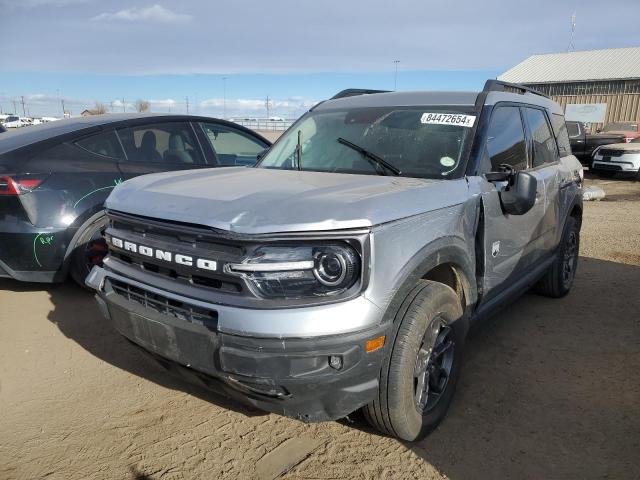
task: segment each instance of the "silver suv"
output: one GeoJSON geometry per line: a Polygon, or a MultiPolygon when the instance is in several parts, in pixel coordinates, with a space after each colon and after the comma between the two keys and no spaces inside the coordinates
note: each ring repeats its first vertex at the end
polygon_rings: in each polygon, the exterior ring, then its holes
{"type": "Polygon", "coordinates": [[[102,267],[95,267],[86,281],[95,291],[102,311],[121,333],[156,357],[163,365],[253,406],[306,421],[336,420],[362,407],[366,418],[381,431],[405,440],[418,440],[434,428],[445,415],[459,377],[467,327],[492,314],[531,287],[549,297],[562,297],[571,289],[577,265],[582,209],[582,166],[571,153],[562,110],[554,101],[524,87],[489,80],[481,93],[463,93],[346,91],[314,107],[290,128],[253,168],[232,168],[152,174],[130,180],[117,187],[106,202],[110,222],[104,234],[111,250],[102,267]]]}

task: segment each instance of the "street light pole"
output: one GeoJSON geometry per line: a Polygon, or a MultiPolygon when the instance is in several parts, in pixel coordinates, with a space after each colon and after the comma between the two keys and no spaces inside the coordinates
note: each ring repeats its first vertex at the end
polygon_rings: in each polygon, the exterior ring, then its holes
{"type": "Polygon", "coordinates": [[[226,83],[227,77],[222,77],[223,83],[223,119],[226,119],[226,83]]]}
{"type": "Polygon", "coordinates": [[[393,62],[395,65],[394,84],[394,91],[398,90],[397,89],[397,80],[398,68],[399,60],[394,60],[393,62]]]}

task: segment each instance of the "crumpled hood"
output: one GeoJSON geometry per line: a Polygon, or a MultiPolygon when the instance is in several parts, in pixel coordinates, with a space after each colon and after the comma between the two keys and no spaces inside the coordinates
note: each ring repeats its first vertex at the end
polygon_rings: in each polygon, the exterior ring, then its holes
{"type": "Polygon", "coordinates": [[[391,221],[461,203],[467,196],[466,180],[431,180],[384,176],[360,175],[235,167],[160,173],[136,177],[116,187],[106,201],[106,208],[136,215],[195,224],[246,234],[331,230],[366,227],[391,221]]]}

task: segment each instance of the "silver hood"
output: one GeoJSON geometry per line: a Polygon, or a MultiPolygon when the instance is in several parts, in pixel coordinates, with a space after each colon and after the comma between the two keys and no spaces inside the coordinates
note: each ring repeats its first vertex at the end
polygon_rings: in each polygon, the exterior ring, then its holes
{"type": "Polygon", "coordinates": [[[462,203],[468,196],[466,180],[431,180],[384,176],[362,175],[236,167],[161,173],[136,177],[116,187],[106,201],[106,208],[142,216],[196,224],[239,233],[252,234],[330,230],[367,227],[462,203]]]}

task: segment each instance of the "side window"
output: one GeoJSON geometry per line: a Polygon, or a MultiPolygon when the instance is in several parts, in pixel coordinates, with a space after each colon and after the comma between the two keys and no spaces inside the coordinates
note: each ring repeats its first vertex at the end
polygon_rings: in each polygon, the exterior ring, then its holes
{"type": "MultiPolygon", "coordinates": [[[[579,136],[580,132],[579,126],[577,122],[567,122],[566,126],[567,126],[568,133],[569,137],[575,137],[579,136]]],[[[555,128],[555,121],[554,123],[554,130],[555,128]]],[[[556,116],[555,114],[554,117],[556,116]]]]}
{"type": "Polygon", "coordinates": [[[572,154],[568,133],[569,128],[572,126],[577,130],[577,124],[573,123],[566,123],[563,115],[559,114],[552,114],[551,117],[553,129],[555,133],[559,151],[561,157],[572,154]]]}
{"type": "Polygon", "coordinates": [[[557,155],[554,137],[551,132],[545,115],[542,110],[530,108],[525,108],[525,113],[531,134],[533,143],[533,159],[532,166],[536,167],[557,161],[557,155]]]}
{"type": "Polygon", "coordinates": [[[89,136],[75,142],[75,145],[92,153],[116,159],[123,159],[124,157],[120,144],[114,132],[110,131],[89,136]]]}
{"type": "Polygon", "coordinates": [[[258,154],[267,147],[264,144],[244,133],[229,127],[212,123],[200,123],[201,126],[215,153],[219,163],[222,166],[245,165],[252,165],[256,163],[258,154]]]}
{"type": "Polygon", "coordinates": [[[491,164],[491,169],[496,172],[501,164],[508,164],[517,170],[522,170],[527,168],[527,152],[523,126],[519,108],[507,106],[503,107],[498,106],[494,109],[492,114],[487,136],[487,150],[491,164]]]}
{"type": "Polygon", "coordinates": [[[201,153],[190,124],[181,122],[169,122],[143,125],[118,130],[117,133],[124,148],[128,162],[149,162],[179,164],[204,164],[201,153]]]}

